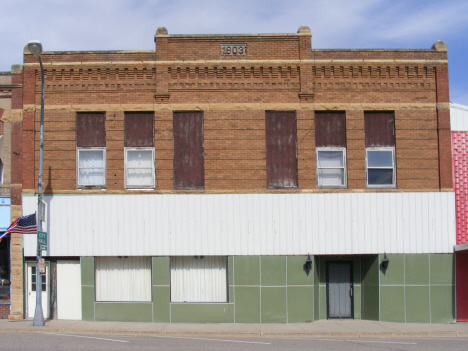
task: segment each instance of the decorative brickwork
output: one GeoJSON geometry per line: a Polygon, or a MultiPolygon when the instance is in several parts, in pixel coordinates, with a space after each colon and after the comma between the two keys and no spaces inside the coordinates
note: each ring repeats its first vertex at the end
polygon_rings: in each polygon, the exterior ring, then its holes
{"type": "Polygon", "coordinates": [[[468,243],[468,176],[467,170],[468,168],[468,132],[452,132],[452,144],[453,166],[453,178],[456,203],[457,237],[457,244],[463,244],[468,243]]]}

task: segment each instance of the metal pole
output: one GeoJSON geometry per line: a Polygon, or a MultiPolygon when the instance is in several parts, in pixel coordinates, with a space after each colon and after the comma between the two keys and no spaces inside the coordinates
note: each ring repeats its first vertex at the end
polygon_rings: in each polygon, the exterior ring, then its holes
{"type": "MultiPolygon", "coordinates": [[[[43,131],[44,117],[44,72],[40,55],[38,56],[41,72],[41,80],[42,84],[41,97],[41,107],[40,126],[39,165],[38,188],[38,209],[36,214],[37,228],[38,231],[42,231],[42,222],[40,214],[42,213],[41,204],[42,206],[42,188],[43,182],[42,178],[43,168],[43,137],[44,129],[43,131]]],[[[37,234],[37,247],[36,270],[36,305],[33,323],[33,326],[45,326],[42,305],[42,281],[41,274],[39,270],[39,262],[42,254],[39,243],[39,237],[37,234]]]]}

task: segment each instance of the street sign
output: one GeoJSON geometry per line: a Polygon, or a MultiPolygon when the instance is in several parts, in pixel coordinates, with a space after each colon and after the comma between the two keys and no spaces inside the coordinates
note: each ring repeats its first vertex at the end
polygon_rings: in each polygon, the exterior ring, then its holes
{"type": "Polygon", "coordinates": [[[45,274],[46,272],[45,264],[45,260],[46,259],[42,258],[40,259],[39,260],[39,271],[41,274],[45,274]]]}
{"type": "Polygon", "coordinates": [[[47,232],[38,231],[38,239],[40,247],[40,248],[42,251],[46,251],[47,249],[47,232]]]}
{"type": "Polygon", "coordinates": [[[45,204],[42,200],[39,207],[39,220],[44,222],[45,220],[45,204]]]}

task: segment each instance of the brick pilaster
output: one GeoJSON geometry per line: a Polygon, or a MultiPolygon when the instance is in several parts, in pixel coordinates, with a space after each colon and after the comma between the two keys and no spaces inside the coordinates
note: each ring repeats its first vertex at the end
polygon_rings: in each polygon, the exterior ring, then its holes
{"type": "MultiPolygon", "coordinates": [[[[22,85],[12,89],[12,95],[11,106],[14,117],[11,122],[11,220],[13,221],[22,215],[22,164],[23,166],[22,129],[23,89],[22,87],[23,81],[23,75],[22,66],[14,66],[14,70],[12,66],[12,84],[22,85]]],[[[23,264],[22,235],[18,234],[11,234],[10,249],[11,275],[11,307],[9,319],[23,319],[23,311],[24,307],[23,300],[24,287],[23,282],[23,264]]]]}
{"type": "Polygon", "coordinates": [[[449,103],[448,67],[447,66],[437,66],[436,71],[437,107],[439,155],[439,175],[440,189],[452,189],[452,166],[451,143],[450,118],[449,103]]]}

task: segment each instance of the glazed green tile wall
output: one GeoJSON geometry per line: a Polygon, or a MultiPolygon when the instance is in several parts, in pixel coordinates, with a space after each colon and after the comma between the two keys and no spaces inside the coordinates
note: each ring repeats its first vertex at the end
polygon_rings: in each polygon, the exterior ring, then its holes
{"type": "Polygon", "coordinates": [[[311,265],[311,270],[307,273],[304,266],[307,256],[287,256],[287,285],[313,285],[314,273],[314,266],[313,261],[311,265]]]}
{"type": "Polygon", "coordinates": [[[80,257],[81,272],[82,297],[82,319],[86,321],[94,321],[94,298],[95,300],[94,291],[94,257],[80,257]]]}
{"type": "Polygon", "coordinates": [[[354,307],[354,319],[361,319],[361,285],[354,285],[353,289],[354,307]]]}
{"type": "Polygon", "coordinates": [[[83,285],[90,286],[94,286],[94,257],[81,257],[80,261],[81,263],[81,284],[83,285]]]}
{"type": "Polygon", "coordinates": [[[405,281],[406,285],[429,285],[429,254],[405,254],[405,281]]]}
{"type": "Polygon", "coordinates": [[[170,257],[152,257],[152,285],[165,285],[170,286],[170,257]]]}
{"type": "Polygon", "coordinates": [[[132,322],[152,322],[152,312],[153,308],[151,303],[95,303],[95,321],[109,321],[132,322]]]}
{"type": "Polygon", "coordinates": [[[229,256],[228,259],[228,278],[229,286],[232,286],[234,283],[234,276],[233,272],[234,268],[233,261],[233,256],[229,256]]]}
{"type": "Polygon", "coordinates": [[[170,286],[153,286],[153,321],[156,323],[170,323],[170,286]]]}
{"type": "Polygon", "coordinates": [[[431,312],[431,319],[432,323],[453,323],[455,320],[455,286],[436,286],[430,286],[431,312]]]}
{"type": "MultiPolygon", "coordinates": [[[[454,275],[453,254],[404,254],[400,255],[387,255],[390,261],[385,275],[382,270],[380,274],[381,284],[380,295],[381,311],[381,321],[401,321],[401,308],[403,308],[406,322],[425,323],[445,323],[454,321],[454,275]],[[398,291],[397,295],[388,292],[393,290],[398,291]]],[[[383,256],[379,256],[379,262],[383,256]]]]}
{"type": "Polygon", "coordinates": [[[292,287],[287,287],[287,301],[288,323],[299,323],[310,322],[314,320],[313,315],[314,309],[313,302],[314,300],[313,291],[314,293],[313,286],[307,287],[309,286],[299,287],[296,286],[292,287]]]}
{"type": "Polygon", "coordinates": [[[82,319],[85,321],[94,321],[94,287],[82,286],[82,292],[81,296],[82,302],[82,319]]]}
{"type": "Polygon", "coordinates": [[[405,322],[404,290],[404,286],[380,286],[380,320],[390,322],[405,322]]]}
{"type": "Polygon", "coordinates": [[[235,287],[235,323],[260,323],[260,287],[235,287]]]}
{"type": "Polygon", "coordinates": [[[286,256],[261,256],[261,286],[286,286],[286,256]]]}
{"type": "Polygon", "coordinates": [[[222,303],[216,304],[204,303],[200,304],[196,303],[172,303],[170,307],[171,309],[171,321],[174,323],[234,323],[234,305],[229,303],[222,303]]]}
{"type": "Polygon", "coordinates": [[[429,286],[405,286],[406,310],[406,323],[429,323],[431,318],[430,313],[429,290],[429,286]]]}
{"type": "Polygon", "coordinates": [[[322,285],[320,285],[319,290],[319,295],[320,293],[319,300],[319,319],[327,319],[328,315],[327,314],[327,301],[326,290],[326,286],[322,285]]]}
{"type": "Polygon", "coordinates": [[[237,285],[260,285],[260,260],[259,256],[234,256],[234,283],[237,287],[237,285]]]}
{"type": "Polygon", "coordinates": [[[452,254],[430,254],[430,280],[431,284],[450,284],[450,285],[455,283],[455,279],[454,258],[452,254]],[[453,272],[450,274],[446,273],[448,272],[453,272]]]}
{"type": "MultiPolygon", "coordinates": [[[[380,284],[385,285],[404,285],[404,255],[388,254],[387,257],[389,260],[389,264],[386,270],[380,266],[380,284]]],[[[379,265],[384,256],[379,254],[379,265]]]]}
{"type": "Polygon", "coordinates": [[[319,286],[320,288],[319,279],[319,269],[320,261],[319,257],[315,257],[313,258],[314,264],[314,271],[313,269],[314,277],[314,320],[319,320],[320,318],[319,312],[320,310],[320,295],[319,286]]]}
{"type": "Polygon", "coordinates": [[[261,287],[261,323],[287,323],[286,294],[286,287],[261,287]]]}
{"type": "MultiPolygon", "coordinates": [[[[379,266],[378,255],[361,255],[361,274],[362,278],[361,283],[361,318],[367,320],[379,320],[379,266]]],[[[355,313],[356,311],[356,305],[355,307],[355,313]]]]}

